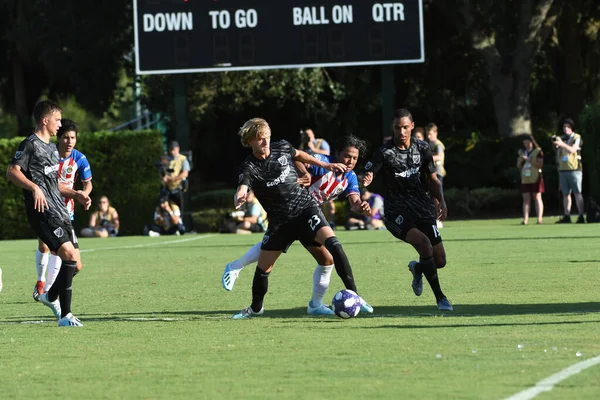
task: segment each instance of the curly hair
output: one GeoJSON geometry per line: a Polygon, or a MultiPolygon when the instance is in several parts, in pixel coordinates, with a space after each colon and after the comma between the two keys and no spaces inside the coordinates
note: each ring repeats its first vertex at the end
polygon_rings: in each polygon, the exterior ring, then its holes
{"type": "Polygon", "coordinates": [[[363,156],[367,149],[366,142],[354,135],[350,134],[339,138],[336,143],[336,148],[340,151],[347,147],[353,147],[359,150],[359,156],[363,156]]]}
{"type": "Polygon", "coordinates": [[[73,120],[67,119],[62,119],[61,122],[61,126],[59,129],[57,133],[57,137],[60,139],[66,132],[73,131],[74,131],[77,136],[77,133],[79,128],[77,124],[73,120]]]}

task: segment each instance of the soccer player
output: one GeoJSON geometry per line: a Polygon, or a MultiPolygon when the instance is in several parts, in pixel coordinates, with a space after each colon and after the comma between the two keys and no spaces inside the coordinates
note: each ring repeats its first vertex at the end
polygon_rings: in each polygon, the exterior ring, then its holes
{"type": "Polygon", "coordinates": [[[443,221],[447,215],[447,209],[440,182],[437,177],[437,170],[429,144],[410,137],[414,126],[413,117],[407,109],[397,109],[392,125],[394,137],[376,150],[369,161],[365,165],[365,173],[361,174],[363,186],[368,186],[377,172],[381,170],[384,176],[387,193],[384,197],[385,223],[387,228],[395,237],[412,245],[417,251],[420,257],[419,262],[413,261],[409,262],[409,269],[413,275],[412,287],[415,294],[421,296],[423,289],[422,277],[424,274],[434,293],[439,310],[451,311],[453,308],[441,289],[436,268],[443,268],[447,262],[441,236],[436,224],[436,219],[443,221]],[[421,172],[428,176],[428,193],[420,178],[421,172]],[[432,197],[437,200],[435,206],[432,197]]]}
{"type": "MultiPolygon", "coordinates": [[[[74,121],[67,119],[61,119],[61,126],[57,132],[59,159],[58,180],[60,185],[73,189],[78,176],[82,184],[82,189],[85,194],[89,196],[92,190],[92,174],[90,165],[85,155],[75,149],[77,138],[78,126],[74,121]]],[[[33,293],[33,299],[39,302],[39,296],[50,289],[61,267],[61,259],[57,255],[51,254],[49,249],[40,238],[38,240],[38,248],[36,252],[36,257],[37,281],[33,293]],[[46,281],[46,271],[48,267],[48,278],[46,281]]],[[[71,221],[74,221],[74,200],[71,198],[64,198],[71,221]]],[[[81,262],[78,262],[76,273],[80,271],[82,267],[81,262]]]]}
{"type": "MultiPolygon", "coordinates": [[[[308,189],[313,198],[320,204],[333,200],[340,196],[347,198],[353,211],[359,213],[370,215],[370,209],[367,201],[361,201],[357,177],[353,170],[360,155],[365,153],[366,145],[364,141],[353,135],[341,137],[337,144],[338,149],[337,160],[347,166],[348,172],[339,173],[315,166],[309,166],[308,171],[312,177],[308,189]]],[[[321,246],[310,246],[306,248],[318,262],[313,275],[313,288],[312,297],[308,304],[308,315],[333,315],[334,313],[330,308],[323,304],[323,299],[328,288],[332,271],[334,266],[333,259],[325,247],[321,246]]],[[[247,251],[242,257],[227,264],[222,279],[223,286],[228,292],[232,290],[241,270],[246,266],[258,261],[260,250],[263,243],[259,242],[247,251]]],[[[331,159],[325,155],[314,154],[314,158],[329,163],[331,159]]],[[[373,312],[371,307],[363,304],[362,311],[373,312]]]]}
{"type": "Polygon", "coordinates": [[[253,148],[251,153],[240,167],[239,184],[234,199],[236,210],[245,202],[248,190],[252,189],[267,212],[269,220],[268,230],[263,238],[257,266],[254,276],[252,288],[252,302],[250,306],[234,315],[232,319],[244,319],[264,314],[263,301],[268,289],[268,277],[277,259],[295,240],[299,240],[307,248],[324,246],[332,256],[336,271],[344,283],[345,287],[356,292],[352,270],[341,244],[328,224],[319,207],[307,190],[298,183],[298,176],[293,164],[298,161],[338,173],[346,172],[348,167],[344,164],[323,162],[295,148],[285,140],[271,143],[271,131],[267,122],[259,117],[246,122],[239,130],[242,146],[253,148]]]}
{"type": "Polygon", "coordinates": [[[61,125],[62,109],[55,103],[47,100],[36,103],[33,113],[37,128],[34,133],[21,142],[7,170],[7,178],[14,184],[23,189],[25,208],[29,224],[41,240],[48,245],[49,249],[61,258],[62,266],[54,283],[48,292],[41,295],[38,299],[51,309],[58,320],[58,326],[78,327],[83,325],[71,312],[72,288],[73,275],[80,257],[75,233],[72,227],[68,211],[63,198],[75,198],[88,209],[91,204],[91,198],[82,191],[76,191],[58,184],[59,154],[56,145],[50,142],[51,137],[56,135],[61,125]]]}

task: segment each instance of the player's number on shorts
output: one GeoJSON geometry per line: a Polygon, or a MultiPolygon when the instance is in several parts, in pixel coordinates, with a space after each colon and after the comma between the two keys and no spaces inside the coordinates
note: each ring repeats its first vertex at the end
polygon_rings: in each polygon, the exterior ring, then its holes
{"type": "Polygon", "coordinates": [[[440,237],[440,233],[436,225],[432,225],[432,227],[434,238],[440,237]]]}
{"type": "Polygon", "coordinates": [[[310,227],[312,231],[315,231],[315,228],[320,224],[321,220],[317,215],[312,215],[314,216],[311,216],[308,222],[310,227]]]}

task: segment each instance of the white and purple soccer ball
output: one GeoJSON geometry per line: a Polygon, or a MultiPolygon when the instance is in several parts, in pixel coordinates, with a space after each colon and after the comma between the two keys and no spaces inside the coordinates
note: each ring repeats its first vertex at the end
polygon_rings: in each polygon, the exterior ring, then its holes
{"type": "Polygon", "coordinates": [[[347,319],[355,317],[359,314],[361,306],[361,302],[360,298],[354,291],[345,289],[338,292],[333,296],[332,303],[333,309],[336,315],[343,319],[347,319]]]}

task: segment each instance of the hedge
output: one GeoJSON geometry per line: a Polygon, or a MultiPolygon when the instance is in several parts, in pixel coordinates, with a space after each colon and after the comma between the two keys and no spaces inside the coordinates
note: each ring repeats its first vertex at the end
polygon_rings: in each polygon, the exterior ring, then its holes
{"type": "MultiPolygon", "coordinates": [[[[88,212],[78,205],[75,212],[75,227],[77,232],[86,225],[99,197],[105,194],[119,213],[121,222],[120,235],[142,234],[144,225],[152,220],[153,212],[160,189],[160,181],[156,165],[163,153],[161,134],[156,131],[122,131],[114,132],[102,131],[91,133],[79,133],[76,148],[86,155],[91,165],[93,176],[92,208],[88,212]]],[[[4,178],[0,180],[0,210],[2,217],[0,224],[0,239],[34,238],[35,234],[27,225],[21,190],[4,178]]],[[[12,138],[10,139],[0,139],[0,169],[6,170],[22,138],[12,138]]]]}
{"type": "Polygon", "coordinates": [[[585,107],[579,118],[582,138],[583,142],[582,151],[582,161],[584,169],[584,193],[589,193],[589,195],[597,201],[600,201],[600,101],[594,104],[588,105],[585,107]]]}

